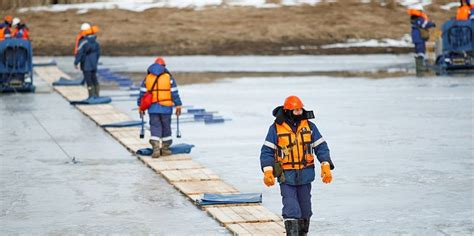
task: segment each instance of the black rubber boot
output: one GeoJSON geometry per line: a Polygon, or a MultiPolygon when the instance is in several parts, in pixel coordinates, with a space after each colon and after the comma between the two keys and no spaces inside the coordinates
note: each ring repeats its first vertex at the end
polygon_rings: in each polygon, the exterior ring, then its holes
{"type": "Polygon", "coordinates": [[[424,59],[422,56],[419,56],[415,57],[416,72],[416,76],[418,77],[422,77],[424,73],[425,70],[424,59]]]}
{"type": "Polygon", "coordinates": [[[149,141],[152,146],[153,151],[152,156],[152,158],[159,158],[161,156],[160,151],[160,141],[158,140],[151,140],[149,141]]]}
{"type": "Polygon", "coordinates": [[[299,231],[300,229],[299,234],[301,236],[307,236],[309,229],[310,220],[308,219],[300,219],[298,220],[299,226],[299,231]]]}
{"type": "Polygon", "coordinates": [[[88,98],[94,97],[95,91],[94,93],[94,88],[89,86],[87,88],[88,94],[88,98]]]}
{"type": "Polygon", "coordinates": [[[100,87],[98,83],[96,86],[95,84],[93,88],[94,90],[94,95],[97,97],[99,97],[100,87]]]}
{"type": "Polygon", "coordinates": [[[300,235],[299,228],[299,220],[295,219],[284,220],[285,225],[286,233],[287,236],[298,236],[300,235]]]}

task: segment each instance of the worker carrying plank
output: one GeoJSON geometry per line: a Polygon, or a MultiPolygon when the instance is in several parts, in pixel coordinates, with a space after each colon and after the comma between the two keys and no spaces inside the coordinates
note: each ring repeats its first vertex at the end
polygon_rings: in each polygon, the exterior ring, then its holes
{"type": "Polygon", "coordinates": [[[149,141],[153,148],[152,158],[158,158],[161,156],[166,156],[172,154],[170,147],[172,143],[171,120],[173,106],[177,106],[175,113],[177,117],[181,115],[181,107],[182,103],[178,91],[177,84],[171,73],[167,70],[164,58],[158,57],[153,65],[148,66],[147,75],[141,84],[139,97],[138,98],[137,103],[140,115],[143,116],[146,110],[148,110],[150,125],[151,136],[149,141]]]}
{"type": "Polygon", "coordinates": [[[273,110],[273,114],[276,118],[274,122],[270,127],[264,143],[261,149],[260,161],[262,169],[264,173],[264,183],[269,187],[275,184],[275,176],[280,184],[280,188],[283,204],[282,215],[284,219],[287,235],[307,235],[309,229],[310,217],[312,216],[311,197],[311,183],[315,178],[315,170],[314,157],[316,154],[317,159],[321,164],[321,177],[323,182],[327,184],[332,181],[332,176],[331,171],[334,167],[330,155],[328,146],[314,123],[308,120],[314,118],[313,112],[304,110],[302,101],[296,96],[290,96],[286,98],[283,106],[278,106],[273,110]]]}

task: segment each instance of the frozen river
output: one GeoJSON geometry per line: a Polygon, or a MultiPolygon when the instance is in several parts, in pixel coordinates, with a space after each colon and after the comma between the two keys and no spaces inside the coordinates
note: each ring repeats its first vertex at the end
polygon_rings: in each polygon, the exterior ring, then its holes
{"type": "MultiPolygon", "coordinates": [[[[222,179],[244,192],[263,192],[263,205],[279,214],[281,210],[281,200],[278,187],[266,188],[263,183],[259,163],[259,153],[269,126],[273,122],[272,109],[281,104],[286,96],[293,94],[301,97],[307,109],[316,111],[315,123],[328,143],[335,166],[333,183],[324,186],[318,179],[313,186],[313,215],[310,235],[470,235],[474,234],[473,213],[474,147],[473,128],[474,79],[463,77],[429,77],[420,79],[412,77],[378,79],[307,76],[302,77],[273,77],[224,80],[215,83],[180,86],[179,90],[184,104],[208,109],[233,120],[222,124],[184,123],[180,125],[183,138],[178,141],[195,144],[192,154],[193,158],[219,174],[222,179]]],[[[1,103],[1,205],[0,227],[7,233],[123,233],[173,235],[193,235],[198,232],[203,235],[227,234],[226,230],[191,204],[160,177],[143,165],[87,118],[71,107],[58,94],[47,94],[2,96],[1,103]],[[73,166],[40,126],[39,122],[56,138],[66,151],[77,156],[81,163],[73,166]],[[183,225],[181,220],[200,223],[183,225]]],[[[133,101],[113,103],[138,120],[133,101]]],[[[269,62],[252,66],[270,71],[276,68],[289,69],[294,67],[275,66],[269,62]]],[[[186,63],[181,61],[174,65],[172,57],[167,61],[170,67],[181,68],[186,63]]],[[[242,70],[229,64],[222,67],[222,71],[242,70]]],[[[325,66],[306,66],[313,70],[324,70],[325,66]]],[[[379,61],[384,66],[390,64],[388,59],[379,61]]],[[[411,59],[407,57],[399,63],[409,63],[411,59]]]]}
{"type": "MultiPolygon", "coordinates": [[[[324,186],[318,179],[313,185],[313,214],[311,232],[315,235],[377,235],[390,234],[429,235],[457,234],[468,235],[473,233],[473,114],[474,80],[470,78],[433,77],[420,79],[411,77],[376,80],[360,78],[308,77],[288,78],[243,78],[239,80],[227,80],[211,84],[198,84],[179,87],[184,103],[214,111],[233,120],[224,124],[206,125],[200,123],[182,124],[181,129],[183,137],[180,141],[196,144],[192,157],[217,172],[225,180],[244,192],[263,192],[264,205],[278,213],[282,210],[278,187],[268,188],[263,185],[259,162],[259,152],[269,126],[273,122],[272,109],[281,104],[287,95],[295,94],[301,97],[307,109],[313,109],[316,113],[315,121],[329,145],[336,166],[333,183],[324,186]]],[[[132,115],[137,115],[129,110],[134,103],[116,103],[132,115]]]]}
{"type": "MultiPolygon", "coordinates": [[[[408,54],[402,55],[377,54],[373,55],[328,55],[314,56],[306,55],[284,56],[168,56],[164,57],[166,61],[168,69],[173,72],[317,72],[340,71],[379,71],[377,70],[392,71],[405,70],[413,68],[413,55],[408,54]]],[[[127,72],[144,72],[149,65],[154,61],[156,57],[111,57],[103,56],[100,60],[102,66],[116,71],[127,72]]],[[[67,72],[74,72],[72,57],[54,57],[53,59],[57,62],[60,67],[67,72]]],[[[48,60],[52,58],[45,58],[38,57],[39,60],[48,60]]]]}

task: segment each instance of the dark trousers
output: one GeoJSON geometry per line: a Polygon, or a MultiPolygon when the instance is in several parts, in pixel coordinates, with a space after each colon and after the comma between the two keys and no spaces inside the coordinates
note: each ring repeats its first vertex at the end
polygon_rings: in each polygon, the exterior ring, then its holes
{"type": "Polygon", "coordinates": [[[280,184],[280,188],[282,199],[283,204],[282,215],[284,219],[308,219],[312,216],[311,201],[311,183],[307,184],[294,186],[285,184],[280,184]]]}
{"type": "Polygon", "coordinates": [[[97,81],[96,71],[83,71],[83,75],[85,80],[88,87],[93,87],[97,85],[98,85],[98,79],[97,81]]]}
{"type": "Polygon", "coordinates": [[[154,140],[161,140],[164,146],[165,145],[171,145],[172,141],[171,122],[171,114],[149,114],[150,124],[151,138],[149,139],[154,140]]]}
{"type": "Polygon", "coordinates": [[[415,43],[415,52],[417,56],[422,56],[424,57],[426,50],[425,42],[421,43],[415,43]]]}

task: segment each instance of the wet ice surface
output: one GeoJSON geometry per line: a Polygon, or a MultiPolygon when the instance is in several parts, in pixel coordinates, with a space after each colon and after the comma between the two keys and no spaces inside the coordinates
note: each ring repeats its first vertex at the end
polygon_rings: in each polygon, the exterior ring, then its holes
{"type": "MultiPolygon", "coordinates": [[[[197,147],[192,151],[193,158],[219,174],[223,179],[243,192],[263,192],[263,204],[276,213],[281,214],[281,200],[278,187],[264,188],[259,163],[259,153],[269,126],[273,120],[271,110],[282,103],[286,95],[295,94],[300,95],[307,109],[314,109],[317,117],[315,121],[329,145],[336,166],[333,183],[324,186],[318,178],[313,186],[313,212],[311,233],[317,235],[351,234],[372,235],[396,234],[427,235],[459,234],[466,235],[474,233],[473,222],[473,102],[474,80],[470,78],[438,77],[420,79],[411,77],[376,80],[358,78],[315,77],[275,78],[245,78],[238,80],[226,80],[212,84],[199,84],[180,86],[179,90],[184,103],[214,111],[233,120],[224,124],[206,125],[199,123],[181,124],[182,139],[174,142],[194,143],[197,147]]],[[[136,117],[136,112],[130,110],[134,102],[116,102],[118,107],[136,117]]]]}
{"type": "MultiPolygon", "coordinates": [[[[408,54],[400,55],[377,54],[375,55],[336,55],[308,56],[304,55],[286,56],[168,56],[164,57],[167,64],[168,69],[173,72],[316,72],[339,71],[366,71],[389,70],[405,70],[413,67],[413,55],[408,54]]],[[[154,62],[156,57],[107,57],[105,56],[100,58],[101,68],[109,68],[116,71],[129,72],[144,72],[149,65],[154,62]]],[[[53,57],[60,67],[67,72],[74,72],[73,61],[73,57],[53,57]]],[[[47,59],[46,58],[38,57],[37,60],[47,59]]]]}
{"type": "Polygon", "coordinates": [[[87,235],[106,234],[202,235],[228,234],[228,231],[196,207],[179,193],[161,177],[141,163],[115,140],[56,93],[39,94],[1,95],[0,104],[0,142],[0,234],[83,234],[87,235]],[[78,163],[72,164],[71,160],[53,141],[40,125],[45,128],[68,154],[75,157],[78,163]]]}

